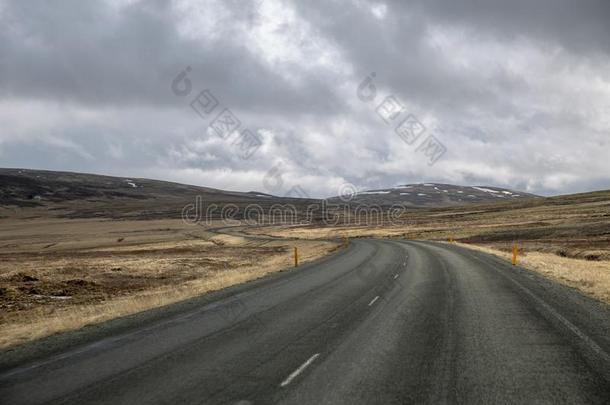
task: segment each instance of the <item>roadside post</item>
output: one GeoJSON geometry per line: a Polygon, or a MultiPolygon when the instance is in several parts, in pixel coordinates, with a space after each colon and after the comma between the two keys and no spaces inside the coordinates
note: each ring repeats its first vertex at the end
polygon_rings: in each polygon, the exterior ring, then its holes
{"type": "Polygon", "coordinates": [[[513,246],[512,253],[512,265],[516,265],[517,261],[518,251],[518,247],[516,241],[513,246]]]}
{"type": "Polygon", "coordinates": [[[298,249],[295,245],[294,250],[294,266],[297,267],[298,267],[298,249]]]}

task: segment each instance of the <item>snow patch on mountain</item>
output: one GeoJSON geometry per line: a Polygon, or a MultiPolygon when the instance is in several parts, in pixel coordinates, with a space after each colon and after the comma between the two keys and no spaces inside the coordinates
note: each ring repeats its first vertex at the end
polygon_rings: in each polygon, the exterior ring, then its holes
{"type": "Polygon", "coordinates": [[[491,193],[498,193],[498,191],[482,187],[477,187],[473,186],[472,188],[481,191],[491,193]]]}

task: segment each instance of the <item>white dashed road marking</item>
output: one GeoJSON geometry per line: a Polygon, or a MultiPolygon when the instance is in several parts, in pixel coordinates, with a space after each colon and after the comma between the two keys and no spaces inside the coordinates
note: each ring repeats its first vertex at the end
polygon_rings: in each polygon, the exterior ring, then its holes
{"type": "Polygon", "coordinates": [[[304,363],[286,378],[279,386],[284,387],[292,382],[293,379],[295,378],[305,370],[320,354],[321,353],[317,353],[312,356],[304,363]]]}

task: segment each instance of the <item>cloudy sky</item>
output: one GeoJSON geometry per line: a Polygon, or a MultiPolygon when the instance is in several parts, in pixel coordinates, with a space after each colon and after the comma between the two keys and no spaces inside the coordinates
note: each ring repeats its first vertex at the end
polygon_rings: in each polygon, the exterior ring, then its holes
{"type": "Polygon", "coordinates": [[[424,1],[281,1],[277,0],[173,1],[0,1],[0,166],[79,171],[133,177],[146,177],[241,191],[257,190],[282,195],[297,185],[311,196],[334,196],[345,183],[366,189],[415,182],[436,182],[507,187],[546,195],[610,188],[610,3],[604,0],[424,1]],[[226,122],[226,108],[240,124],[218,132],[219,125],[226,122]]]}

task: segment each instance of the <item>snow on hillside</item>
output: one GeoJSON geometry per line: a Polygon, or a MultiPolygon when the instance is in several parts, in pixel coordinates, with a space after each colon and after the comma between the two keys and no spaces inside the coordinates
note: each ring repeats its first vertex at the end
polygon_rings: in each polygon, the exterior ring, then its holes
{"type": "Polygon", "coordinates": [[[360,191],[353,196],[351,203],[359,203],[383,205],[402,204],[413,206],[444,206],[464,204],[496,202],[507,201],[523,198],[531,198],[536,196],[503,188],[487,186],[461,186],[448,184],[430,183],[421,183],[419,184],[402,184],[386,189],[379,189],[360,191]]]}

